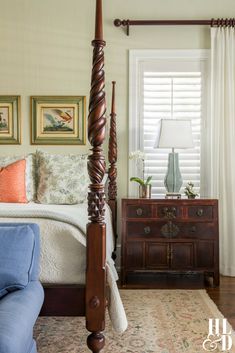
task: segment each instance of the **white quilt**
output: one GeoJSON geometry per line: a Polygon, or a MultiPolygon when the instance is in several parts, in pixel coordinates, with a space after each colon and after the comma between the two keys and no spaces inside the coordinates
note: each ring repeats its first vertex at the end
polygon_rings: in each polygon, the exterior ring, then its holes
{"type": "MultiPolygon", "coordinates": [[[[85,284],[86,253],[85,249],[86,243],[86,225],[88,221],[87,203],[72,205],[44,205],[31,202],[27,204],[18,204],[0,203],[0,222],[9,222],[13,221],[20,222],[30,222],[39,224],[40,228],[41,242],[41,264],[40,279],[42,283],[58,283],[85,284]]],[[[110,208],[106,205],[105,219],[107,232],[106,240],[108,277],[108,281],[111,291],[110,305],[109,312],[114,328],[119,332],[125,331],[127,325],[127,321],[116,283],[118,276],[111,257],[114,245],[110,208]]]]}

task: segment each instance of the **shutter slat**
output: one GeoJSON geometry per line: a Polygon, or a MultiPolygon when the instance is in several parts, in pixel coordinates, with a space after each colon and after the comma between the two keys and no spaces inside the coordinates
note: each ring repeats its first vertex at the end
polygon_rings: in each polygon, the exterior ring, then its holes
{"type": "Polygon", "coordinates": [[[201,73],[199,72],[194,71],[190,72],[191,71],[183,72],[179,72],[181,71],[175,72],[163,72],[149,71],[145,71],[144,74],[144,76],[154,76],[161,77],[163,76],[170,77],[168,76],[173,77],[171,76],[178,77],[188,77],[186,76],[192,77],[197,76],[201,76],[201,73]]]}

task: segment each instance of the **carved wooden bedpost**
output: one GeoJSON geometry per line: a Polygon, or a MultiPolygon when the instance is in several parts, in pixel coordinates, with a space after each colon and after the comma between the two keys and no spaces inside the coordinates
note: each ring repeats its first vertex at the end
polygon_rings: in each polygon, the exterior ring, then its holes
{"type": "Polygon", "coordinates": [[[109,180],[108,191],[108,203],[111,209],[112,213],[113,228],[115,237],[115,248],[112,256],[115,261],[116,257],[116,253],[117,233],[117,181],[116,183],[117,175],[117,170],[116,166],[117,158],[117,147],[116,126],[116,122],[115,99],[115,87],[116,83],[114,80],[112,83],[112,104],[110,117],[111,117],[110,123],[109,152],[108,151],[109,163],[110,163],[108,173],[109,180]]]}
{"type": "Polygon", "coordinates": [[[92,147],[88,162],[88,170],[91,182],[90,187],[90,191],[88,194],[88,211],[90,223],[87,226],[87,260],[86,283],[86,327],[91,333],[87,340],[87,344],[90,350],[94,353],[99,353],[105,345],[105,339],[103,333],[105,326],[106,290],[106,227],[104,219],[105,196],[102,181],[105,171],[105,161],[102,149],[102,144],[104,140],[106,119],[105,117],[106,107],[104,87],[105,86],[104,69],[104,55],[103,50],[105,43],[103,39],[102,20],[102,0],[96,0],[96,17],[95,38],[92,42],[93,48],[93,63],[90,95],[88,125],[88,137],[92,147]]]}

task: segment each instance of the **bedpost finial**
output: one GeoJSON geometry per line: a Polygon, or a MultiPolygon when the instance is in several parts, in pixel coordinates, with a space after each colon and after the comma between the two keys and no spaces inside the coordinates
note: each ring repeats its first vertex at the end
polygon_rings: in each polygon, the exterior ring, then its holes
{"type": "Polygon", "coordinates": [[[102,13],[102,0],[96,0],[96,16],[95,33],[95,40],[99,40],[103,41],[103,36],[102,13]]]}

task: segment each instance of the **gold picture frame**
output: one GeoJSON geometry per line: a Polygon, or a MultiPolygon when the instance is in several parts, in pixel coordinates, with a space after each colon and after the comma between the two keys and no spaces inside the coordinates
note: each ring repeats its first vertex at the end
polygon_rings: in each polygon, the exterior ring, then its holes
{"type": "Polygon", "coordinates": [[[14,95],[0,95],[0,144],[21,144],[21,118],[20,114],[21,106],[21,100],[20,96],[14,95]]]}
{"type": "Polygon", "coordinates": [[[48,145],[85,145],[86,143],[86,96],[31,96],[31,144],[48,145]]]}

